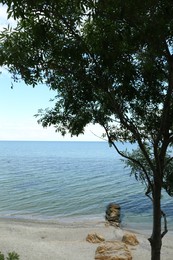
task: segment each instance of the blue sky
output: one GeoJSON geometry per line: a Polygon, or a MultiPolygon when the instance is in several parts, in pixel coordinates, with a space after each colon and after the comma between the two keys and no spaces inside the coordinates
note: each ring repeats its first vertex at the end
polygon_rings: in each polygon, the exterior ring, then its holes
{"type": "MultiPolygon", "coordinates": [[[[63,137],[58,133],[55,132],[55,128],[51,127],[42,129],[44,128],[36,122],[38,121],[34,116],[40,108],[44,108],[51,107],[53,104],[49,100],[54,97],[55,93],[52,91],[50,91],[48,87],[44,85],[37,85],[34,89],[30,86],[25,85],[24,82],[18,83],[14,83],[13,89],[11,89],[11,83],[12,81],[10,76],[4,68],[1,68],[2,74],[0,74],[0,140],[24,140],[61,141],[100,141],[99,137],[96,136],[101,136],[103,130],[98,126],[89,125],[86,129],[85,134],[78,137],[73,137],[72,139],[70,135],[63,137]]],[[[7,24],[6,15],[6,11],[4,7],[0,6],[0,31],[7,24]]],[[[11,19],[10,24],[14,23],[11,19]]]]}
{"type": "Polygon", "coordinates": [[[66,141],[101,141],[96,135],[101,136],[102,130],[99,126],[93,126],[91,125],[86,128],[85,134],[78,137],[73,137],[72,139],[70,135],[63,137],[58,133],[55,133],[55,128],[53,127],[44,128],[36,122],[38,121],[34,116],[37,112],[39,108],[45,108],[53,106],[53,102],[50,102],[50,99],[54,97],[55,93],[52,91],[50,91],[48,87],[44,85],[39,85],[34,88],[32,86],[28,86],[23,83],[14,83],[13,89],[11,89],[11,81],[10,76],[6,73],[2,73],[0,76],[0,140],[41,140],[45,141],[49,140],[66,141]]]}

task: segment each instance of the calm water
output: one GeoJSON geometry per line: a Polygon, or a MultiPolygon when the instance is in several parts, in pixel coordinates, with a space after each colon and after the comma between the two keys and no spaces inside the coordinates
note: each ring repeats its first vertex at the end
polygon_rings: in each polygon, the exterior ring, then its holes
{"type": "MultiPolygon", "coordinates": [[[[106,142],[20,142],[0,141],[0,217],[4,217],[60,220],[76,219],[89,219],[96,218],[104,220],[105,208],[111,202],[115,202],[120,204],[122,208],[122,223],[125,225],[129,224],[133,225],[142,224],[143,228],[151,223],[151,203],[145,196],[143,190],[143,186],[134,180],[134,178],[129,176],[129,170],[125,168],[123,163],[113,148],[110,148],[106,142]]],[[[169,223],[169,229],[173,228],[173,199],[165,195],[163,196],[163,208],[167,214],[169,223]]]]}

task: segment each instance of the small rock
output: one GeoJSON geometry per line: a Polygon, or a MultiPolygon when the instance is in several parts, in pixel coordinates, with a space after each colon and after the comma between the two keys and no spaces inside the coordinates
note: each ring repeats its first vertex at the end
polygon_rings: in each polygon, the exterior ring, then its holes
{"type": "Polygon", "coordinates": [[[139,240],[138,242],[136,235],[131,233],[126,233],[123,235],[122,242],[123,242],[129,245],[135,246],[139,244],[139,240]]]}
{"type": "Polygon", "coordinates": [[[102,236],[96,233],[92,234],[88,234],[87,238],[86,236],[86,241],[90,242],[91,243],[100,243],[106,240],[105,239],[103,236],[102,236]]]}
{"type": "Polygon", "coordinates": [[[119,227],[121,221],[120,220],[120,205],[118,204],[111,203],[107,206],[105,218],[109,223],[109,224],[114,226],[119,227]]]}

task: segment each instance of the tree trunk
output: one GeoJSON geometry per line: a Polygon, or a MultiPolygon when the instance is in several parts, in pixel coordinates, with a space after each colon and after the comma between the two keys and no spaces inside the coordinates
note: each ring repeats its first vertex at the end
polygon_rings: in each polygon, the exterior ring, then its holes
{"type": "Polygon", "coordinates": [[[152,235],[150,239],[149,239],[151,246],[151,260],[158,260],[162,259],[160,257],[162,243],[161,232],[161,186],[157,176],[156,180],[154,180],[153,203],[153,226],[152,235]]]}

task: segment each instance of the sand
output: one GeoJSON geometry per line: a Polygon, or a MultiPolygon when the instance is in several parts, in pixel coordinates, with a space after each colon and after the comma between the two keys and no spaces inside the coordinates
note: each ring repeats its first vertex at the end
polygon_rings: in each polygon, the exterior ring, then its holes
{"type": "MultiPolygon", "coordinates": [[[[126,230],[109,226],[105,226],[105,222],[98,221],[74,223],[46,222],[39,222],[20,220],[0,219],[0,251],[6,255],[8,251],[16,251],[20,256],[20,260],[90,260],[94,260],[95,252],[98,244],[92,244],[86,241],[86,238],[89,233],[98,233],[105,237],[106,240],[121,240],[122,237],[126,230]]],[[[135,233],[140,243],[138,246],[132,247],[130,249],[134,260],[150,260],[150,246],[147,239],[150,235],[151,231],[137,230],[130,231],[135,233]]],[[[162,256],[162,260],[173,260],[173,232],[169,232],[163,239],[162,256]]]]}

